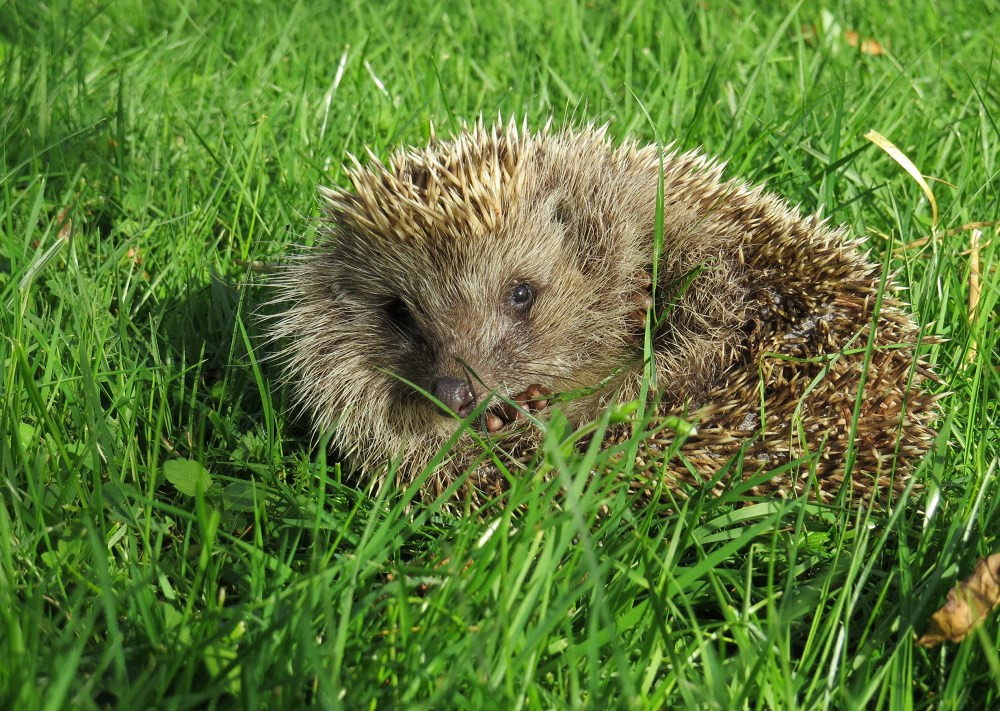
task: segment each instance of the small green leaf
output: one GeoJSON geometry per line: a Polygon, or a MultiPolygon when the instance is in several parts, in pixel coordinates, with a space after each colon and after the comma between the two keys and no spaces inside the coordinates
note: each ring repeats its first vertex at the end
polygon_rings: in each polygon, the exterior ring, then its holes
{"type": "MultiPolygon", "coordinates": [[[[172,601],[177,599],[176,593],[167,575],[162,572],[158,573],[158,582],[163,595],[167,600],[172,601]]],[[[170,628],[170,617],[165,615],[165,622],[168,622],[167,627],[170,628]]],[[[170,605],[165,607],[176,614],[176,612],[170,605]]]]}
{"type": "Polygon", "coordinates": [[[254,483],[249,481],[236,481],[226,486],[223,490],[222,496],[225,509],[231,511],[242,511],[249,512],[255,510],[255,502],[263,499],[262,493],[256,490],[254,483]]]}
{"type": "Polygon", "coordinates": [[[20,439],[22,443],[26,443],[30,442],[34,439],[36,430],[32,425],[24,422],[18,422],[20,439]]]}
{"type": "Polygon", "coordinates": [[[164,462],[163,471],[168,481],[181,493],[190,496],[195,496],[198,491],[206,492],[212,484],[211,476],[208,471],[201,463],[187,459],[176,459],[164,462]]]}

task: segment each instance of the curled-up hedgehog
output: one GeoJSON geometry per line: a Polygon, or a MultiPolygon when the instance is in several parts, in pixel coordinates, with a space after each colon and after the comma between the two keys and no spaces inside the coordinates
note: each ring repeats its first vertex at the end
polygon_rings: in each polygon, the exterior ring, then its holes
{"type": "MultiPolygon", "coordinates": [[[[530,457],[541,436],[535,426],[556,405],[575,426],[597,419],[609,404],[639,398],[646,375],[658,419],[680,416],[697,427],[674,456],[665,456],[673,437],[661,426],[643,438],[636,478],[660,477],[671,488],[706,482],[738,454],[744,478],[775,469],[776,474],[753,493],[811,491],[824,500],[838,495],[848,468],[855,498],[897,492],[932,441],[936,399],[923,386],[934,375],[916,354],[920,332],[882,272],[844,232],[758,188],[721,177],[721,165],[699,153],[610,141],[601,128],[530,131],[481,122],[451,139],[432,138],[426,148],[402,148],[384,165],[374,155],[348,169],[352,189],[321,189],[324,217],[318,243],[285,267],[278,281],[278,300],[287,306],[271,323],[294,396],[317,430],[333,432],[332,446],[370,488],[409,485],[463,426],[421,492],[432,497],[466,474],[463,492],[477,499],[504,491],[513,465],[530,457]]],[[[608,432],[609,445],[630,435],[627,423],[608,432]]]]}

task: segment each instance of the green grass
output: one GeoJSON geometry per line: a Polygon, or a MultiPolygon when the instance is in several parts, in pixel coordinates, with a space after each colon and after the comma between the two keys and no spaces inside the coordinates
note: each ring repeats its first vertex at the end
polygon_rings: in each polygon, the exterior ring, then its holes
{"type": "Polygon", "coordinates": [[[552,11],[542,4],[257,2],[0,1],[0,705],[12,708],[117,707],[422,707],[987,708],[1000,706],[1000,625],[995,618],[964,643],[923,650],[912,639],[979,556],[1000,550],[997,230],[984,227],[979,265],[982,294],[975,320],[969,321],[970,233],[962,224],[1000,221],[1000,2],[834,2],[826,10],[773,3],[587,2],[552,11]],[[612,121],[611,133],[702,147],[729,160],[728,174],[763,181],[789,199],[868,236],[874,258],[929,234],[932,239],[892,259],[921,322],[946,340],[928,351],[948,391],[939,444],[917,473],[921,487],[890,513],[819,507],[804,500],[753,500],[737,487],[720,499],[696,496],[682,506],[635,506],[613,474],[586,478],[607,454],[565,455],[554,427],[546,443],[546,470],[517,483],[507,504],[481,518],[449,518],[436,506],[406,506],[412,491],[370,500],[311,442],[258,348],[251,310],[267,296],[244,260],[277,259],[292,243],[311,240],[316,184],[340,184],[345,153],[426,140],[429,118],[444,132],[472,117],[499,113],[531,121],[612,121]],[[932,181],[941,215],[936,230],[921,190],[889,157],[862,137],[871,128],[895,142],[932,181]],[[189,497],[169,482],[187,474],[181,459],[199,463],[212,478],[209,489],[189,497]],[[879,40],[887,55],[864,55],[844,42],[844,29],[879,40]]]}

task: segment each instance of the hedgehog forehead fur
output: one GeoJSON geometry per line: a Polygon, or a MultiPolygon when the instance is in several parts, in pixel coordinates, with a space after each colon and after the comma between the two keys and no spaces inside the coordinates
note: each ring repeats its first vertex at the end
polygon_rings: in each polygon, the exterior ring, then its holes
{"type": "MultiPolygon", "coordinates": [[[[323,234],[315,247],[291,263],[278,279],[279,299],[289,306],[272,324],[297,401],[318,430],[332,430],[334,446],[375,489],[383,484],[389,461],[398,486],[413,479],[457,429],[460,423],[424,394],[432,393],[460,414],[497,394],[537,406],[537,385],[550,393],[591,388],[591,394],[563,403],[562,410],[576,424],[597,416],[610,400],[635,398],[640,388],[647,306],[652,303],[653,262],[657,260],[653,358],[662,411],[723,400],[740,423],[760,412],[759,387],[744,376],[756,372],[761,353],[784,350],[795,357],[809,357],[844,346],[838,338],[865,325],[879,274],[843,235],[758,189],[720,178],[720,166],[697,152],[685,153],[630,142],[614,145],[600,128],[529,131],[512,123],[487,127],[482,121],[451,139],[432,139],[424,149],[401,148],[385,164],[372,154],[348,168],[351,189],[322,189],[323,234]],[[663,222],[658,226],[656,202],[662,180],[663,222]],[[662,252],[653,258],[657,233],[662,235],[662,252]]],[[[466,432],[427,485],[432,495],[471,467],[473,488],[503,488],[495,468],[482,462],[482,449],[466,432]]],[[[485,437],[530,451],[533,437],[496,410],[485,437]]],[[[915,326],[888,301],[889,341],[910,336],[915,326]]],[[[825,403],[792,411],[830,418],[832,405],[855,395],[832,390],[825,403]]],[[[774,375],[793,396],[800,378],[814,378],[803,368],[774,375]]],[[[931,404],[919,401],[913,438],[923,441],[931,404]]],[[[705,440],[706,470],[729,450],[705,440]]],[[[790,448],[770,442],[766,448],[791,456],[790,448]]],[[[719,443],[734,440],[722,426],[719,443]]]]}
{"type": "Polygon", "coordinates": [[[600,130],[556,134],[519,132],[514,124],[487,130],[481,123],[450,141],[434,141],[424,150],[401,150],[385,165],[372,155],[367,169],[356,162],[349,175],[354,190],[323,190],[324,207],[333,228],[335,248],[346,258],[355,258],[363,266],[379,265],[370,274],[373,284],[391,275],[404,286],[412,282],[425,298],[459,292],[461,287],[486,286],[487,277],[501,275],[509,280],[535,273],[546,277],[571,263],[587,266],[591,274],[621,263],[609,257],[610,250],[621,246],[621,230],[642,226],[629,224],[631,209],[648,198],[650,185],[608,184],[656,157],[652,150],[639,151],[626,146],[613,151],[600,130]],[[456,282],[434,279],[436,274],[456,277],[456,282]]]}

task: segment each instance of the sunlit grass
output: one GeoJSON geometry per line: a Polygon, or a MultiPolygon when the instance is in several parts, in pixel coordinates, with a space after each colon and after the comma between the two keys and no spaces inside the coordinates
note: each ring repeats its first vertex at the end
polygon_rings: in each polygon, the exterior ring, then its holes
{"type": "Polygon", "coordinates": [[[912,637],[979,556],[999,550],[997,325],[1000,116],[996,60],[1000,4],[865,3],[777,9],[773,3],[590,3],[565,6],[449,3],[72,2],[0,4],[0,699],[12,707],[374,706],[425,707],[989,708],[1000,703],[997,621],[960,645],[920,650],[912,637]],[[248,262],[281,258],[291,244],[312,239],[316,184],[342,184],[340,161],[368,145],[384,157],[397,143],[425,141],[430,119],[445,133],[465,120],[500,113],[542,122],[611,122],[611,134],[697,146],[728,159],[727,174],[767,183],[786,198],[865,235],[876,260],[887,252],[926,331],[944,340],[927,351],[947,390],[938,441],[902,505],[880,512],[781,499],[757,500],[735,483],[728,494],[637,504],[616,451],[560,455],[560,429],[552,428],[540,468],[518,474],[509,498],[477,516],[454,518],[437,504],[412,506],[413,490],[368,497],[310,437],[260,353],[252,311],[266,297],[248,262]],[[873,128],[900,148],[929,180],[940,210],[936,229],[922,190],[893,160],[862,137],[873,128]],[[969,317],[971,223],[983,223],[978,258],[979,304],[969,317]],[[865,54],[845,40],[847,30],[877,41],[886,54],[865,54]],[[181,493],[189,474],[208,485],[181,493]]]}

